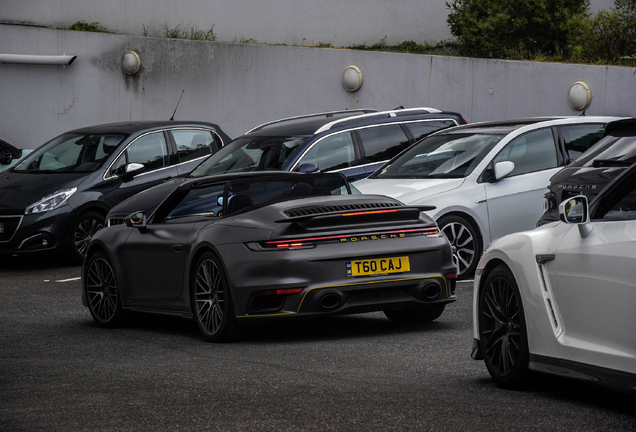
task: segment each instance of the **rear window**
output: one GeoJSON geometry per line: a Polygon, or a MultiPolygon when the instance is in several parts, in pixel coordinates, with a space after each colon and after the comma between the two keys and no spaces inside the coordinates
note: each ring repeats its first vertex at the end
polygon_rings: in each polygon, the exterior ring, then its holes
{"type": "Polygon", "coordinates": [[[370,127],[357,130],[362,142],[366,155],[367,162],[379,162],[387,160],[398,154],[409,145],[409,140],[399,124],[391,124],[382,126],[370,127]]]}
{"type": "Polygon", "coordinates": [[[626,136],[620,137],[608,135],[603,138],[587,152],[574,162],[572,163],[571,167],[593,167],[595,161],[614,162],[625,162],[625,166],[636,161],[636,136],[626,136]]]}

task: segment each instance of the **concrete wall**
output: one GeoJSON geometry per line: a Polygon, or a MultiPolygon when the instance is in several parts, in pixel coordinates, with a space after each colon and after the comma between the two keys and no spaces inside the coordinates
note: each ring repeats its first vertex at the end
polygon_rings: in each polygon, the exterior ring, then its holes
{"type": "Polygon", "coordinates": [[[181,93],[185,91],[176,118],[217,122],[230,136],[234,137],[263,122],[283,117],[337,109],[429,106],[461,112],[468,121],[477,121],[546,115],[577,115],[567,102],[567,92],[572,83],[583,80],[591,86],[593,98],[587,115],[636,115],[636,71],[630,68],[476,59],[362,51],[248,44],[186,41],[58,30],[0,24],[0,52],[16,54],[76,54],[78,59],[68,67],[12,64],[0,64],[0,137],[19,146],[32,148],[67,130],[92,124],[139,119],[169,119],[181,93]],[[357,93],[348,93],[340,83],[345,67],[354,64],[364,73],[364,84],[357,93]],[[142,61],[141,72],[129,78],[122,72],[119,65],[122,54],[129,50],[138,51],[142,61]]]}
{"type": "MultiPolygon", "coordinates": [[[[386,37],[386,43],[396,44],[406,40],[414,40],[420,43],[435,42],[452,37],[446,23],[448,12],[444,0],[284,0],[117,0],[3,0],[0,9],[0,23],[31,24],[62,28],[66,28],[77,21],[98,22],[103,27],[120,34],[143,35],[145,26],[151,36],[164,36],[166,28],[196,28],[207,31],[214,25],[214,32],[220,41],[238,41],[252,39],[261,43],[297,45],[317,45],[325,42],[340,47],[364,43],[371,45],[386,37]]],[[[606,9],[613,6],[615,0],[591,0],[591,10],[606,9]]]]}

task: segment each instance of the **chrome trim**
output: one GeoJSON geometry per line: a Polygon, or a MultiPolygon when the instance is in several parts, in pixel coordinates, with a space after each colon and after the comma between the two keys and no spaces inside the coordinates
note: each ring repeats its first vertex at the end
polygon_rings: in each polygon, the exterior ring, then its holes
{"type": "Polygon", "coordinates": [[[5,218],[19,218],[19,221],[14,232],[11,237],[7,240],[0,241],[0,243],[7,243],[11,241],[18,231],[21,225],[24,215],[0,215],[0,219],[5,218]]]}
{"type": "Polygon", "coordinates": [[[373,116],[385,114],[389,116],[386,118],[392,118],[397,117],[397,113],[409,112],[426,110],[429,113],[441,113],[442,111],[438,109],[426,107],[420,107],[418,108],[414,108],[395,110],[391,110],[371,113],[348,117],[342,119],[338,119],[324,125],[313,133],[316,134],[323,132],[330,129],[335,125],[342,122],[347,121],[358,119],[362,119],[367,118],[373,116]]]}
{"type": "MultiPolygon", "coordinates": [[[[255,131],[260,130],[269,125],[302,119],[316,117],[320,117],[329,115],[362,112],[368,113],[373,112],[377,112],[376,110],[366,109],[356,109],[354,110],[345,110],[317,113],[305,115],[289,117],[285,118],[264,123],[246,132],[245,135],[249,134],[255,131]]],[[[346,117],[351,118],[356,116],[346,117]]]]}
{"type": "Polygon", "coordinates": [[[21,249],[25,242],[26,242],[37,237],[42,236],[42,233],[38,233],[34,235],[27,238],[22,241],[18,247],[18,250],[21,249]]]}

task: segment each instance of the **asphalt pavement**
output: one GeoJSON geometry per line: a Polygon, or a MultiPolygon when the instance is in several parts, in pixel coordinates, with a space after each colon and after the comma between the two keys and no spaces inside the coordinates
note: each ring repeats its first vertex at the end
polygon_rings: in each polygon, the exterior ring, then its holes
{"type": "Polygon", "coordinates": [[[212,430],[235,431],[518,431],[636,431],[636,397],[551,377],[537,377],[526,391],[501,390],[491,381],[483,363],[470,359],[472,282],[462,282],[458,288],[459,301],[450,305],[436,323],[396,327],[380,313],[260,325],[247,340],[228,344],[205,343],[193,322],[153,315],[137,315],[125,328],[110,330],[96,327],[88,311],[80,304],[80,270],[54,258],[0,259],[0,431],[118,431],[139,430],[168,431],[212,430]]]}

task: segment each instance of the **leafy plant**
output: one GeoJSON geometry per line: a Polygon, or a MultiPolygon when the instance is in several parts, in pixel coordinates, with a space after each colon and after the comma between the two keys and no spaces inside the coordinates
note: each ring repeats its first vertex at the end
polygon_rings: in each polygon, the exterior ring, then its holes
{"type": "Polygon", "coordinates": [[[78,21],[67,28],[68,30],[83,31],[92,32],[115,33],[102,26],[100,26],[98,22],[88,23],[82,21],[78,21]]]}
{"type": "Polygon", "coordinates": [[[191,26],[188,28],[181,29],[181,25],[177,25],[176,27],[171,29],[166,24],[165,29],[165,38],[180,39],[194,40],[209,41],[215,41],[217,38],[213,31],[214,27],[213,25],[208,31],[200,30],[196,26],[191,26]]]}
{"type": "Polygon", "coordinates": [[[574,59],[579,62],[606,64],[623,64],[626,59],[630,65],[636,52],[636,21],[625,20],[616,9],[612,12],[600,11],[596,15],[584,14],[573,17],[569,23],[569,48],[574,59]]]}
{"type": "Polygon", "coordinates": [[[531,53],[540,52],[550,55],[562,50],[567,46],[569,21],[572,17],[585,13],[589,5],[589,0],[520,0],[512,2],[508,0],[453,0],[445,3],[450,12],[447,19],[451,33],[457,38],[459,54],[464,55],[495,58],[512,57],[522,52],[531,53]]]}

